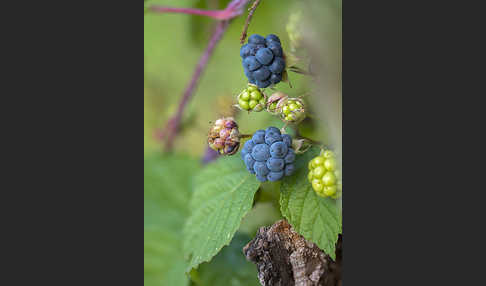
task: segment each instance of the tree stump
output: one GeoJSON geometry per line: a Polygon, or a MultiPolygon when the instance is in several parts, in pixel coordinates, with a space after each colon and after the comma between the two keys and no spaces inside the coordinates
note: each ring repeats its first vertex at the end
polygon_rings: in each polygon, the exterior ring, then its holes
{"type": "Polygon", "coordinates": [[[304,286],[324,285],[325,286],[342,286],[341,274],[342,268],[342,235],[339,236],[336,249],[336,261],[333,260],[313,243],[307,240],[302,236],[293,230],[292,226],[285,220],[280,220],[270,227],[261,227],[258,232],[255,238],[251,241],[243,248],[243,252],[247,259],[257,265],[259,282],[264,286],[285,286],[289,285],[304,286]]]}

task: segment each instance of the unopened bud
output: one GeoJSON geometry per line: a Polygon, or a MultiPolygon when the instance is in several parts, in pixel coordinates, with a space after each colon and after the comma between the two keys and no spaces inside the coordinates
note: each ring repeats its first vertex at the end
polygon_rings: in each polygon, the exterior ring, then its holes
{"type": "Polygon", "coordinates": [[[280,112],[281,107],[285,102],[287,100],[288,96],[282,92],[274,92],[267,100],[267,111],[273,114],[279,114],[280,112]]]}

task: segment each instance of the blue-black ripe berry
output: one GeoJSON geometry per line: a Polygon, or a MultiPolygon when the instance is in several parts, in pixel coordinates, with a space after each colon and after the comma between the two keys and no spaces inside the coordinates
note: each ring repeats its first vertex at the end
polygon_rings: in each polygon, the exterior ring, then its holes
{"type": "Polygon", "coordinates": [[[268,35],[265,39],[262,35],[254,34],[248,38],[248,43],[242,46],[240,50],[240,54],[245,75],[248,79],[249,83],[257,85],[260,88],[264,88],[279,83],[282,79],[282,74],[285,69],[285,62],[280,40],[276,35],[272,34],[268,35]]]}
{"type": "Polygon", "coordinates": [[[253,56],[247,56],[243,61],[243,65],[245,70],[248,71],[254,71],[261,67],[261,63],[253,56]]]}
{"type": "Polygon", "coordinates": [[[267,34],[266,41],[269,42],[274,41],[280,44],[281,43],[279,38],[277,38],[279,37],[273,34],[269,34],[268,36],[267,34]]]}
{"type": "Polygon", "coordinates": [[[287,134],[282,134],[278,128],[274,127],[269,127],[265,130],[259,130],[254,133],[251,139],[245,142],[241,152],[241,156],[249,172],[256,175],[257,179],[262,182],[269,181],[278,181],[284,176],[288,176],[292,175],[295,169],[294,163],[295,157],[295,153],[291,146],[292,141],[290,136],[287,134]]]}
{"type": "Polygon", "coordinates": [[[248,42],[252,44],[265,44],[266,40],[265,38],[257,34],[255,34],[251,35],[248,39],[248,42]]]}

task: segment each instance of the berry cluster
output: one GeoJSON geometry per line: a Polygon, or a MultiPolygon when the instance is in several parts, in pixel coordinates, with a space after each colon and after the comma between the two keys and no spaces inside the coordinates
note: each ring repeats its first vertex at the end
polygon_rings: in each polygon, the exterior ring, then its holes
{"type": "Polygon", "coordinates": [[[337,199],[341,195],[342,191],[342,184],[339,171],[337,169],[337,165],[334,153],[330,150],[326,150],[321,155],[314,158],[309,162],[308,167],[309,168],[308,179],[317,195],[324,197],[331,197],[337,199]]]}
{"type": "Polygon", "coordinates": [[[285,94],[281,92],[276,92],[270,96],[267,101],[267,111],[275,115],[279,115],[283,121],[293,123],[297,123],[304,119],[306,115],[304,107],[304,102],[299,98],[290,98],[285,94]]]}
{"type": "Polygon", "coordinates": [[[255,84],[260,88],[265,88],[273,84],[279,83],[282,79],[282,74],[285,68],[285,62],[280,40],[276,35],[270,34],[265,39],[262,35],[254,34],[248,38],[248,44],[243,45],[240,50],[240,55],[243,59],[242,63],[244,68],[244,72],[250,83],[255,84]]]}
{"type": "Polygon", "coordinates": [[[304,119],[306,115],[304,109],[302,100],[298,98],[291,98],[287,100],[286,100],[282,106],[281,105],[281,110],[280,114],[283,120],[285,121],[294,123],[299,122],[304,119]]]}
{"type": "Polygon", "coordinates": [[[241,157],[244,161],[248,171],[253,174],[256,174],[257,179],[262,182],[269,181],[276,181],[281,179],[284,175],[289,176],[294,172],[295,168],[293,163],[295,159],[295,153],[292,147],[292,139],[290,135],[281,133],[279,129],[275,127],[269,127],[265,130],[259,130],[255,132],[252,138],[245,143],[241,153],[241,157]]]}
{"type": "Polygon", "coordinates": [[[238,127],[236,123],[232,117],[223,118],[216,120],[215,124],[210,130],[208,136],[208,141],[209,147],[217,151],[223,155],[232,155],[236,153],[239,147],[240,143],[239,132],[238,127]]]}
{"type": "Polygon", "coordinates": [[[238,103],[238,107],[244,110],[250,111],[259,112],[263,110],[266,104],[266,97],[263,92],[260,91],[256,85],[249,83],[247,88],[242,91],[237,97],[238,103]]]}

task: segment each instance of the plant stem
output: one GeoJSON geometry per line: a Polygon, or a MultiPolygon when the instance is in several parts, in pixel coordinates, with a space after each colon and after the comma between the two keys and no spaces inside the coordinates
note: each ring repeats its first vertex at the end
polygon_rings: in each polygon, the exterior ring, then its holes
{"type": "Polygon", "coordinates": [[[192,96],[195,89],[203,71],[207,64],[209,59],[213,53],[215,47],[228,27],[229,20],[225,20],[218,23],[214,32],[205,51],[201,57],[195,69],[192,77],[186,89],[180,102],[178,107],[177,112],[168,122],[163,137],[167,136],[166,145],[166,150],[171,152],[174,142],[175,136],[178,130],[183,112],[185,107],[192,96]]]}
{"type": "Polygon", "coordinates": [[[247,36],[247,32],[249,24],[252,18],[253,14],[257,7],[260,2],[260,0],[255,0],[251,8],[247,18],[245,24],[242,34],[240,38],[240,44],[243,44],[247,36]]]}
{"type": "Polygon", "coordinates": [[[243,8],[249,0],[232,0],[227,6],[224,10],[207,10],[192,8],[186,8],[170,7],[155,5],[150,6],[150,11],[160,13],[177,13],[197,15],[206,16],[214,19],[221,20],[228,20],[233,18],[243,13],[243,8]]]}
{"type": "Polygon", "coordinates": [[[219,10],[207,10],[191,8],[185,8],[169,7],[154,5],[150,7],[150,10],[154,12],[165,13],[179,13],[197,15],[205,16],[216,19],[221,20],[225,20],[234,17],[232,14],[233,11],[219,10]]]}

